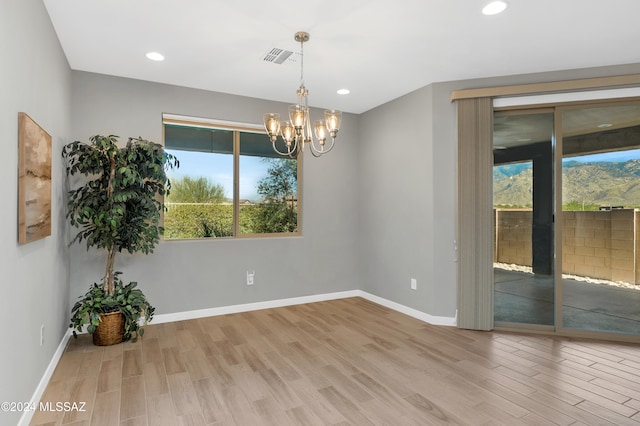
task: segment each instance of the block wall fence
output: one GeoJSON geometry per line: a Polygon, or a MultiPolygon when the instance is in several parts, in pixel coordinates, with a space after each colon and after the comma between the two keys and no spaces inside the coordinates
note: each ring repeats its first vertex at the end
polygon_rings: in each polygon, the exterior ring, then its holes
{"type": "MultiPolygon", "coordinates": [[[[604,211],[566,211],[562,213],[563,227],[563,273],[581,276],[635,284],[640,284],[639,263],[637,257],[640,252],[640,241],[637,224],[640,217],[640,210],[630,209],[604,211]]],[[[495,209],[494,214],[495,231],[494,242],[494,262],[528,266],[532,266],[532,210],[495,209]]]]}

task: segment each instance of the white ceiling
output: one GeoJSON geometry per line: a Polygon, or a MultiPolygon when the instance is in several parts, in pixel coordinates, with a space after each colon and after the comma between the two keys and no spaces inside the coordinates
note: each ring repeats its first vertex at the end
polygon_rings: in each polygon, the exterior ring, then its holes
{"type": "Polygon", "coordinates": [[[132,78],[279,101],[295,103],[300,74],[299,64],[279,65],[262,61],[263,54],[274,47],[298,52],[299,44],[292,39],[296,31],[308,31],[312,36],[304,48],[305,81],[311,106],[340,109],[347,112],[360,113],[433,82],[640,62],[640,0],[508,0],[509,8],[498,16],[483,16],[480,10],[489,0],[182,0],[43,0],[72,69],[132,78]],[[148,51],[158,51],[167,58],[162,62],[152,62],[144,57],[148,51]],[[342,96],[335,93],[338,88],[349,88],[352,94],[342,96]]]}

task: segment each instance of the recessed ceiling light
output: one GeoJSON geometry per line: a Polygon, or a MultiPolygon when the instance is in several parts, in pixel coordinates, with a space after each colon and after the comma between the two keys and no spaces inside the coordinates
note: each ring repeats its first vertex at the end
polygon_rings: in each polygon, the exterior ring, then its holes
{"type": "Polygon", "coordinates": [[[505,1],[501,1],[497,0],[499,1],[493,1],[489,3],[482,9],[482,13],[485,15],[495,15],[500,13],[504,11],[507,7],[507,3],[505,1]]]}
{"type": "Polygon", "coordinates": [[[163,55],[157,52],[150,52],[146,54],[146,56],[147,58],[154,61],[162,61],[165,59],[163,55]]]}
{"type": "Polygon", "coordinates": [[[599,125],[598,124],[598,128],[606,128],[611,127],[614,125],[610,123],[604,123],[599,125]]]}
{"type": "Polygon", "coordinates": [[[346,95],[350,93],[350,90],[348,89],[343,89],[345,88],[337,90],[337,93],[341,95],[346,95]]]}
{"type": "Polygon", "coordinates": [[[516,140],[518,141],[516,142],[529,142],[533,139],[529,138],[521,138],[516,140]]]}

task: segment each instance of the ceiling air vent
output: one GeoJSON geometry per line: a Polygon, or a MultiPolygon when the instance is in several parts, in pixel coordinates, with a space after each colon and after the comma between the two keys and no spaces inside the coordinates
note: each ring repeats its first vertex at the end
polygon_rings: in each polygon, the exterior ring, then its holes
{"type": "Polygon", "coordinates": [[[262,59],[263,61],[278,64],[282,64],[293,63],[297,62],[297,57],[300,54],[294,54],[294,52],[278,48],[272,48],[263,55],[262,59]]]}

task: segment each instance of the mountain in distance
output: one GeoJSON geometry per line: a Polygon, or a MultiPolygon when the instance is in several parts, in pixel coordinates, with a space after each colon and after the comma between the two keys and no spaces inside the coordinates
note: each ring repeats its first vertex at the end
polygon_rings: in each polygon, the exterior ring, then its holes
{"type": "MultiPolygon", "coordinates": [[[[640,160],[634,160],[623,162],[583,162],[570,160],[563,163],[563,204],[572,203],[576,205],[597,207],[602,206],[623,206],[627,208],[640,207],[640,160]]],[[[532,162],[495,166],[493,171],[494,187],[494,206],[531,207],[533,186],[532,175],[532,162]]]]}
{"type": "Polygon", "coordinates": [[[499,166],[494,166],[493,171],[493,206],[532,207],[532,192],[533,188],[532,173],[532,162],[526,163],[510,164],[499,166]]]}

